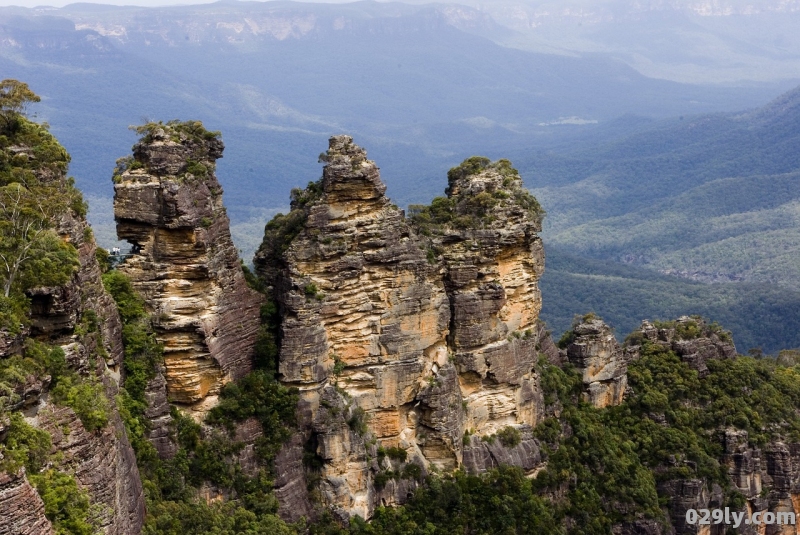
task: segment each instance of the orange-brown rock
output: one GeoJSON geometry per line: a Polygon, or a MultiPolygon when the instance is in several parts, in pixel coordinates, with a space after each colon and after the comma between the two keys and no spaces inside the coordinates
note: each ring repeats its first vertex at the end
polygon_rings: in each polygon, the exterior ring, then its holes
{"type": "Polygon", "coordinates": [[[542,397],[534,367],[540,343],[539,314],[542,302],[537,282],[544,269],[544,250],[537,233],[541,230],[542,214],[537,202],[524,188],[518,172],[505,159],[491,164],[487,159],[471,158],[449,172],[448,198],[452,206],[453,223],[445,225],[435,245],[441,252],[446,271],[445,279],[453,313],[449,342],[455,358],[461,390],[466,404],[465,425],[479,435],[489,435],[508,425],[535,425],[542,417],[542,397]]]}
{"type": "Polygon", "coordinates": [[[214,174],[215,162],[222,155],[223,143],[196,123],[170,123],[166,125],[153,125],[142,140],[134,146],[133,157],[123,161],[116,176],[114,204],[118,236],[132,244],[131,254],[120,267],[132,280],[156,320],[156,336],[164,347],[164,376],[169,401],[193,406],[201,414],[212,406],[223,383],[244,376],[252,367],[253,347],[259,324],[260,295],[247,286],[229,230],[229,221],[222,203],[222,190],[214,174]]]}
{"type": "Polygon", "coordinates": [[[589,316],[573,327],[573,339],[566,349],[566,356],[582,375],[584,386],[584,398],[594,406],[600,408],[622,404],[627,384],[627,366],[629,358],[627,351],[618,344],[611,328],[598,318],[589,316]]]}
{"type": "MultiPolygon", "coordinates": [[[[541,460],[537,443],[530,432],[543,413],[542,395],[535,369],[539,351],[541,297],[536,283],[543,270],[539,206],[523,188],[518,173],[503,163],[488,165],[450,181],[450,206],[469,208],[490,196],[492,201],[481,208],[483,218],[469,228],[440,226],[431,238],[387,198],[377,167],[348,135],[331,138],[321,181],[292,192],[292,212],[267,224],[265,239],[255,258],[256,271],[271,290],[282,314],[279,380],[300,389],[301,436],[320,464],[316,493],[337,515],[370,517],[375,504],[401,503],[427,470],[464,467],[477,473],[505,461],[532,470],[541,460]],[[521,428],[522,445],[505,454],[500,443],[491,454],[478,453],[480,438],[508,426],[521,428]],[[471,430],[479,439],[468,464],[464,464],[464,434],[471,430]],[[405,479],[388,481],[380,475],[390,469],[409,474],[405,479]],[[378,451],[395,451],[392,461],[378,451]]],[[[280,474],[276,492],[282,502],[295,494],[301,478],[296,460],[297,443],[287,447],[275,465],[280,474]]]]}

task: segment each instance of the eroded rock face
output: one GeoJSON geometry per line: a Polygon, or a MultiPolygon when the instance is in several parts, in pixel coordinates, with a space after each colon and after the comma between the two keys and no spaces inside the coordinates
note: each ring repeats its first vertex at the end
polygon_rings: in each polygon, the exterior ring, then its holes
{"type": "Polygon", "coordinates": [[[581,372],[584,385],[584,398],[594,406],[599,408],[616,405],[622,402],[627,384],[627,366],[629,357],[616,340],[612,331],[602,320],[595,318],[587,318],[573,328],[574,340],[566,347],[566,355],[569,361],[581,372]]]}
{"type": "MultiPolygon", "coordinates": [[[[800,516],[800,443],[770,442],[762,448],[753,447],[748,444],[748,435],[746,431],[731,428],[725,430],[721,438],[724,451],[722,462],[727,468],[733,489],[741,493],[745,500],[744,506],[739,509],[731,507],[731,511],[744,514],[747,519],[755,512],[790,513],[800,516]]],[[[672,525],[677,535],[702,533],[721,534],[725,532],[724,526],[712,526],[710,532],[702,530],[701,526],[686,524],[686,510],[722,508],[726,506],[722,489],[715,484],[710,488],[703,479],[677,479],[664,482],[659,487],[659,492],[669,497],[668,508],[672,525]]],[[[765,534],[796,534],[795,525],[747,525],[743,523],[736,532],[748,535],[765,534]]]]}
{"type": "Polygon", "coordinates": [[[117,426],[122,424],[118,416],[112,417],[112,425],[107,426],[98,433],[87,432],[71,408],[49,405],[38,412],[37,419],[40,427],[52,436],[54,452],[60,452],[63,456],[63,467],[74,474],[80,485],[88,490],[93,502],[105,506],[99,509],[98,523],[102,533],[123,535],[139,533],[143,519],[142,486],[135,483],[139,478],[135,457],[130,447],[119,443],[115,436],[117,426]]]}
{"type": "Polygon", "coordinates": [[[466,403],[465,426],[480,435],[490,434],[508,425],[528,424],[534,426],[542,417],[543,404],[538,379],[533,369],[541,349],[538,319],[541,308],[541,295],[537,282],[544,270],[544,253],[541,240],[537,234],[541,229],[541,217],[520,201],[536,202],[527,193],[517,172],[502,160],[505,165],[488,165],[476,173],[451,171],[449,178],[448,197],[455,207],[455,217],[472,217],[471,224],[447,229],[435,242],[435,247],[441,248],[447,289],[453,315],[448,339],[458,373],[459,389],[466,403]]]}
{"type": "Polygon", "coordinates": [[[4,472],[0,472],[0,518],[0,535],[51,535],[55,533],[50,522],[45,516],[43,503],[39,495],[26,478],[23,469],[17,474],[11,474],[4,472]]]}
{"type": "MultiPolygon", "coordinates": [[[[21,337],[33,337],[52,345],[59,345],[64,351],[68,367],[87,379],[102,382],[109,405],[110,423],[96,433],[88,433],[71,409],[49,405],[44,396],[49,382],[49,376],[27,381],[21,394],[30,423],[49,432],[53,438],[53,451],[60,459],[55,468],[74,473],[78,484],[88,492],[91,503],[100,511],[99,524],[100,532],[109,535],[134,535],[140,533],[145,515],[144,495],[134,454],[115,406],[123,354],[120,319],[114,301],[102,285],[101,270],[96,257],[96,246],[86,219],[72,212],[63,214],[56,230],[62,239],[72,244],[78,251],[78,267],[71,279],[62,286],[33,288],[28,293],[31,303],[31,327],[21,337]],[[57,433],[64,437],[64,429],[69,429],[69,439],[56,439],[57,433]]],[[[26,481],[22,483],[15,475],[0,473],[0,480],[8,483],[6,490],[26,497],[27,509],[19,508],[15,514],[0,514],[0,533],[25,533],[30,525],[31,533],[49,533],[52,529],[40,513],[42,502],[26,481]],[[22,525],[15,522],[30,520],[30,524],[22,525]]],[[[48,176],[47,180],[66,180],[65,176],[48,176]]]]}
{"type": "Polygon", "coordinates": [[[514,195],[523,191],[519,175],[492,166],[450,181],[451,205],[492,196],[482,213],[481,228],[447,228],[428,238],[386,197],[376,164],[346,135],[331,138],[321,181],[293,194],[292,213],[273,219],[254,261],[258,274],[271,289],[282,314],[279,379],[301,390],[300,417],[304,449],[317,458],[318,469],[301,471],[297,461],[300,444],[290,443],[276,462],[276,493],[284,508],[309,473],[320,480],[315,490],[322,502],[343,518],[355,514],[368,518],[376,504],[402,503],[430,468],[450,470],[461,466],[478,473],[505,461],[532,470],[542,461],[529,429],[539,421],[544,407],[535,369],[544,332],[537,321],[542,302],[536,281],[543,271],[543,250],[537,234],[541,221],[518,203],[514,195]],[[509,449],[497,442],[486,452],[480,438],[511,425],[523,429],[523,442],[509,449]],[[393,461],[382,454],[383,450],[396,452],[393,461]],[[473,442],[463,439],[469,429],[473,442]]]}
{"type": "Polygon", "coordinates": [[[127,274],[157,320],[156,336],[164,346],[165,367],[163,376],[169,401],[192,406],[201,415],[213,404],[222,385],[245,375],[252,367],[252,351],[259,324],[260,295],[246,285],[236,250],[230,236],[229,221],[222,203],[222,190],[214,174],[215,162],[222,155],[223,143],[212,135],[200,135],[167,124],[153,129],[133,150],[134,155],[116,177],[114,204],[118,236],[133,245],[132,254],[119,269],[127,274]]]}

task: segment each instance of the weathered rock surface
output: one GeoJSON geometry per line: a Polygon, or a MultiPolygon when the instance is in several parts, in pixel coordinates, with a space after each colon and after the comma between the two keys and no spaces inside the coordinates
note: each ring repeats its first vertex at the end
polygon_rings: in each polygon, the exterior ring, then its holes
{"type": "Polygon", "coordinates": [[[538,359],[540,329],[538,319],[541,308],[541,295],[537,282],[544,269],[544,253],[541,239],[536,235],[541,229],[541,217],[516,199],[525,193],[520,176],[508,165],[487,165],[477,173],[453,172],[449,174],[448,197],[455,206],[455,216],[479,218],[464,228],[449,228],[435,242],[442,252],[446,284],[453,316],[448,340],[455,359],[461,391],[466,401],[465,426],[480,435],[488,435],[506,426],[521,424],[535,425],[542,417],[543,403],[537,377],[533,368],[538,359]]]}
{"type": "Polygon", "coordinates": [[[652,323],[646,320],[642,322],[640,329],[640,338],[645,339],[670,349],[692,368],[698,371],[701,377],[705,376],[708,372],[707,361],[714,359],[728,359],[735,358],[737,354],[730,332],[722,330],[715,324],[708,324],[703,318],[683,316],[666,327],[658,328],[652,323]]]}
{"type": "Polygon", "coordinates": [[[39,495],[26,478],[23,469],[17,474],[11,474],[4,472],[0,472],[0,529],[0,535],[50,535],[55,533],[51,524],[44,514],[44,505],[39,495]]]}
{"type": "MultiPolygon", "coordinates": [[[[121,323],[114,301],[102,286],[100,267],[96,257],[96,246],[86,219],[70,211],[63,214],[56,230],[63,239],[77,248],[79,265],[71,280],[62,286],[33,288],[28,293],[31,303],[31,330],[23,334],[63,347],[69,367],[83,376],[101,381],[111,408],[111,417],[108,425],[97,434],[87,433],[70,409],[46,405],[43,394],[50,379],[42,377],[26,383],[22,396],[35,424],[54,435],[68,428],[72,431],[70,440],[53,440],[54,452],[62,455],[80,485],[88,491],[91,503],[101,510],[101,532],[110,535],[132,535],[140,533],[144,519],[144,497],[135,457],[116,409],[115,402],[123,353],[121,334],[121,323]]],[[[15,516],[2,514],[0,518],[0,533],[15,533],[15,516]]],[[[31,510],[18,512],[21,517],[38,518],[41,501],[32,497],[27,503],[31,510]]],[[[46,180],[66,180],[65,176],[53,176],[49,174],[46,180]]],[[[40,528],[34,533],[48,533],[49,523],[40,528]]],[[[0,478],[15,477],[0,473],[0,478]]]]}
{"type": "Polygon", "coordinates": [[[669,496],[668,512],[670,521],[676,535],[707,533],[708,526],[693,525],[686,522],[686,510],[691,509],[718,508],[722,505],[723,497],[721,488],[715,485],[713,489],[709,489],[703,479],[677,479],[664,482],[658,485],[659,494],[669,496]]]}
{"type": "Polygon", "coordinates": [[[518,466],[529,472],[542,465],[543,459],[539,443],[533,436],[531,427],[525,425],[520,428],[521,438],[519,444],[507,448],[500,439],[486,440],[480,436],[470,435],[464,448],[463,459],[464,469],[470,473],[480,473],[492,468],[496,468],[502,465],[511,466],[518,466]]]}
{"type": "Polygon", "coordinates": [[[119,268],[131,278],[138,292],[145,298],[149,310],[157,319],[156,336],[164,346],[166,392],[169,401],[192,406],[201,415],[213,404],[222,384],[246,375],[252,368],[253,347],[259,324],[260,295],[247,286],[229,230],[229,221],[222,203],[222,190],[214,174],[215,162],[222,154],[224,144],[213,136],[195,135],[190,131],[163,124],[156,128],[133,148],[133,157],[116,179],[114,203],[118,237],[133,244],[132,254],[119,268]]]}
{"type": "Polygon", "coordinates": [[[96,434],[87,432],[71,408],[49,405],[39,410],[37,417],[39,426],[51,435],[53,442],[53,451],[63,454],[62,468],[74,474],[80,485],[88,490],[93,502],[104,505],[99,511],[99,526],[103,533],[120,535],[138,533],[141,527],[143,509],[141,484],[135,484],[139,478],[134,455],[129,446],[121,447],[115,436],[115,424],[107,426],[96,434]]]}
{"type": "MultiPolygon", "coordinates": [[[[543,250],[537,234],[541,221],[517,203],[515,195],[523,191],[519,175],[490,166],[452,181],[448,190],[453,205],[495,193],[480,228],[446,230],[427,239],[387,197],[375,163],[346,135],[331,138],[321,182],[293,192],[292,213],[277,218],[267,226],[265,239],[255,258],[256,271],[271,289],[282,314],[279,379],[301,390],[300,417],[305,450],[318,457],[321,468],[312,472],[320,500],[343,518],[356,513],[368,519],[375,505],[402,503],[417,484],[414,476],[431,468],[450,470],[462,465],[477,473],[505,461],[532,471],[541,460],[529,430],[543,415],[542,392],[534,369],[545,333],[537,322],[542,300],[536,283],[543,270],[543,250]],[[507,451],[498,441],[487,452],[479,438],[509,426],[521,426],[526,440],[507,451]],[[399,448],[406,452],[406,460],[376,463],[377,448],[399,448]],[[468,429],[474,433],[468,464],[464,458],[464,434],[468,429]]],[[[279,473],[276,492],[284,510],[301,485],[300,446],[292,442],[275,464],[279,473]]]]}
{"type": "Polygon", "coordinates": [[[627,384],[627,366],[629,357],[626,351],[618,343],[611,329],[602,320],[595,318],[587,318],[573,328],[574,340],[566,347],[566,355],[569,361],[581,372],[584,385],[584,397],[594,406],[599,408],[616,405],[622,402],[627,384]]]}
{"type": "MultiPolygon", "coordinates": [[[[747,519],[755,512],[788,513],[800,514],[800,444],[776,442],[769,443],[763,449],[749,446],[747,432],[742,430],[726,429],[722,438],[724,450],[722,461],[727,469],[733,488],[742,494],[746,501],[744,507],[738,510],[731,508],[732,512],[743,513],[747,519]]],[[[677,479],[664,482],[659,485],[659,493],[669,497],[668,509],[671,523],[675,534],[680,535],[707,533],[713,535],[725,533],[725,526],[704,527],[686,524],[686,510],[722,508],[726,506],[722,490],[716,484],[710,488],[703,479],[677,479]]],[[[796,534],[795,525],[763,525],[759,526],[742,524],[736,532],[748,535],[765,534],[796,534]]]]}

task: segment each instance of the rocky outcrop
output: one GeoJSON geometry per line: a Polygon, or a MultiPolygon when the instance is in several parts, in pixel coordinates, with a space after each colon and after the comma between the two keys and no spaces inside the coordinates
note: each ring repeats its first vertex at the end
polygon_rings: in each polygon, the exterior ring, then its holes
{"type": "Polygon", "coordinates": [[[544,459],[538,441],[534,439],[531,427],[526,425],[521,427],[519,431],[520,435],[517,443],[505,442],[494,435],[484,435],[483,437],[471,435],[465,439],[463,458],[463,465],[465,470],[470,473],[480,473],[492,468],[503,466],[519,466],[530,473],[542,465],[544,459]]]}
{"type": "Polygon", "coordinates": [[[585,399],[594,406],[599,408],[616,405],[622,402],[627,385],[627,365],[630,358],[627,348],[623,349],[617,342],[612,330],[599,318],[589,315],[572,328],[572,339],[565,351],[567,359],[582,375],[585,399]]]}
{"type": "Polygon", "coordinates": [[[23,470],[16,474],[11,474],[4,472],[0,472],[0,510],[2,514],[0,520],[0,535],[51,535],[55,533],[51,524],[44,514],[44,505],[39,495],[26,478],[23,470]]]}
{"type": "MultiPolygon", "coordinates": [[[[706,533],[710,533],[707,526],[688,524],[686,520],[686,510],[691,509],[697,510],[722,507],[724,497],[721,489],[718,485],[714,485],[713,489],[709,489],[705,481],[701,479],[677,479],[660,483],[658,489],[660,495],[669,497],[668,509],[670,522],[676,535],[682,535],[706,533]]],[[[717,533],[724,533],[724,528],[717,533]]]]}
{"type": "Polygon", "coordinates": [[[517,172],[504,160],[492,164],[485,159],[471,158],[448,174],[448,199],[453,208],[454,224],[445,225],[441,235],[434,237],[434,247],[441,251],[452,315],[448,339],[458,373],[459,389],[466,403],[465,426],[480,435],[489,435],[506,426],[522,424],[534,425],[543,417],[542,395],[534,368],[541,348],[538,319],[541,308],[541,295],[537,282],[544,269],[544,253],[541,239],[536,235],[541,229],[541,213],[537,202],[527,193],[517,172]]]}
{"type": "MultiPolygon", "coordinates": [[[[54,466],[74,474],[79,486],[87,490],[92,504],[101,513],[99,519],[101,532],[109,535],[134,535],[141,531],[145,513],[143,491],[134,455],[115,405],[123,354],[120,319],[114,301],[103,287],[94,238],[85,218],[73,208],[62,213],[56,229],[62,240],[73,245],[77,251],[78,263],[71,279],[61,286],[35,287],[26,292],[31,303],[29,326],[7,351],[20,351],[23,337],[31,337],[63,348],[69,369],[88,381],[99,381],[105,388],[105,395],[110,408],[109,423],[96,433],[88,433],[71,409],[50,405],[45,394],[50,382],[49,375],[26,380],[20,393],[30,423],[49,432],[53,438],[53,458],[58,460],[54,466]],[[61,440],[54,438],[70,429],[70,439],[61,440]]],[[[26,496],[28,511],[20,510],[14,515],[0,514],[0,533],[25,533],[25,527],[14,525],[19,519],[36,518],[32,533],[46,533],[52,528],[40,520],[41,501],[26,482],[22,485],[14,475],[0,473],[0,479],[17,481],[16,488],[26,496]]],[[[46,167],[38,178],[43,181],[66,181],[65,168],[60,174],[46,167]]]]}
{"type": "MultiPolygon", "coordinates": [[[[164,378],[169,401],[191,406],[199,417],[213,404],[222,385],[245,375],[252,369],[253,346],[259,325],[260,294],[247,287],[236,250],[230,236],[229,221],[222,203],[222,190],[214,173],[215,161],[222,156],[223,144],[215,135],[204,130],[199,123],[148,124],[146,136],[134,146],[132,157],[121,161],[115,179],[114,205],[118,237],[133,244],[131,254],[119,268],[130,277],[136,289],[145,299],[150,312],[156,319],[156,336],[164,347],[164,378]]],[[[151,397],[156,395],[151,384],[151,397]]]]}
{"type": "Polygon", "coordinates": [[[684,316],[672,322],[661,323],[657,325],[646,320],[642,324],[639,331],[632,334],[628,345],[632,346],[641,341],[646,340],[672,350],[686,363],[703,377],[708,373],[707,361],[714,359],[731,359],[736,357],[737,352],[730,332],[724,330],[715,323],[710,324],[700,317],[692,317],[684,316]]]}
{"type": "Polygon", "coordinates": [[[329,503],[368,518],[372,507],[372,489],[364,437],[356,432],[359,425],[348,425],[354,410],[363,415],[379,444],[415,448],[417,434],[424,428],[433,440],[452,445],[453,439],[422,413],[431,412],[416,397],[449,361],[445,337],[451,313],[437,265],[429,263],[402,212],[390,203],[374,163],[346,136],[331,139],[328,160],[317,192],[308,191],[302,195],[319,195],[314,203],[295,195],[295,216],[303,214],[302,229],[284,252],[265,244],[256,259],[256,268],[272,283],[282,312],[279,376],[283,382],[299,387],[304,400],[311,408],[310,425],[323,463],[321,488],[329,503]],[[274,278],[270,270],[277,264],[281,269],[274,278]]]}
{"type": "MultiPolygon", "coordinates": [[[[748,435],[746,431],[729,428],[724,431],[721,438],[724,451],[721,460],[728,472],[733,489],[739,492],[745,499],[744,506],[737,509],[726,504],[723,490],[715,484],[710,487],[706,481],[701,479],[678,479],[662,482],[659,486],[659,494],[668,497],[668,509],[671,523],[676,535],[684,535],[706,533],[722,535],[725,531],[724,526],[711,526],[711,531],[703,531],[703,526],[686,524],[686,511],[729,507],[732,512],[743,513],[747,519],[754,513],[792,513],[800,516],[800,444],[795,443],[771,442],[761,449],[748,444],[748,435]]],[[[747,535],[766,534],[796,534],[795,525],[749,525],[742,523],[735,532],[747,535]]]]}
{"type": "Polygon", "coordinates": [[[533,210],[518,174],[505,163],[484,165],[451,179],[447,204],[452,211],[477,207],[480,218],[464,228],[438,224],[434,234],[412,221],[387,198],[376,164],[346,135],[331,138],[321,181],[292,192],[292,211],[268,223],[264,242],[255,257],[256,271],[271,291],[282,312],[279,380],[301,390],[300,424],[306,455],[317,456],[319,467],[301,474],[297,460],[298,444],[288,445],[276,463],[278,478],[276,494],[282,502],[295,494],[302,476],[318,480],[314,493],[343,519],[355,513],[368,519],[375,505],[401,503],[415,486],[417,477],[432,468],[449,470],[462,466],[478,473],[506,461],[532,471],[541,460],[537,443],[529,432],[543,414],[542,394],[534,368],[539,356],[541,327],[537,321],[542,302],[536,281],[543,271],[543,251],[537,234],[542,219],[533,210]],[[509,427],[523,429],[523,442],[508,448],[500,442],[485,447],[480,438],[509,427]],[[375,459],[385,448],[404,452],[390,464],[375,459]],[[465,444],[470,456],[465,463],[465,444]],[[472,432],[472,442],[463,438],[472,432]]]}

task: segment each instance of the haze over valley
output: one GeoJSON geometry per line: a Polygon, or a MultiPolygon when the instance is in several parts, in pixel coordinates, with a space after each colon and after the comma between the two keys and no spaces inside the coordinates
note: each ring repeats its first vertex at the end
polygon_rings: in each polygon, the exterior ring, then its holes
{"type": "MultiPolygon", "coordinates": [[[[400,206],[428,202],[441,191],[446,170],[472,154],[510,158],[547,211],[544,238],[557,251],[644,268],[704,283],[730,282],[779,285],[793,297],[797,291],[796,158],[796,94],[768,104],[800,81],[799,7],[789,2],[760,2],[757,8],[738,2],[502,2],[452,4],[239,2],[151,8],[73,4],[59,9],[0,7],[0,68],[5,76],[25,80],[44,98],[34,109],[72,154],[71,172],[90,201],[90,218],[103,245],[115,245],[109,174],[136,137],[126,127],[155,119],[192,118],[223,134],[227,149],[218,167],[236,242],[247,262],[260,241],[264,222],[288,206],[288,191],[318,177],[320,166],[314,162],[330,134],[350,132],[380,166],[392,200],[400,206]]],[[[560,278],[555,269],[543,279],[544,291],[555,292],[546,316],[556,333],[568,328],[571,315],[601,306],[585,292],[579,303],[559,304],[563,289],[548,289],[548,281],[560,278]]],[[[659,316],[658,306],[647,308],[626,296],[626,313],[596,310],[626,333],[642,318],[659,316]]],[[[765,323],[752,319],[737,334],[745,345],[771,349],[800,344],[794,335],[773,344],[771,333],[753,334],[765,323]]],[[[706,297],[687,301],[721,319],[732,319],[729,305],[713,306],[706,297]]],[[[746,302],[741,285],[724,289],[746,302]]],[[[781,307],[767,297],[764,308],[781,307]]]]}

